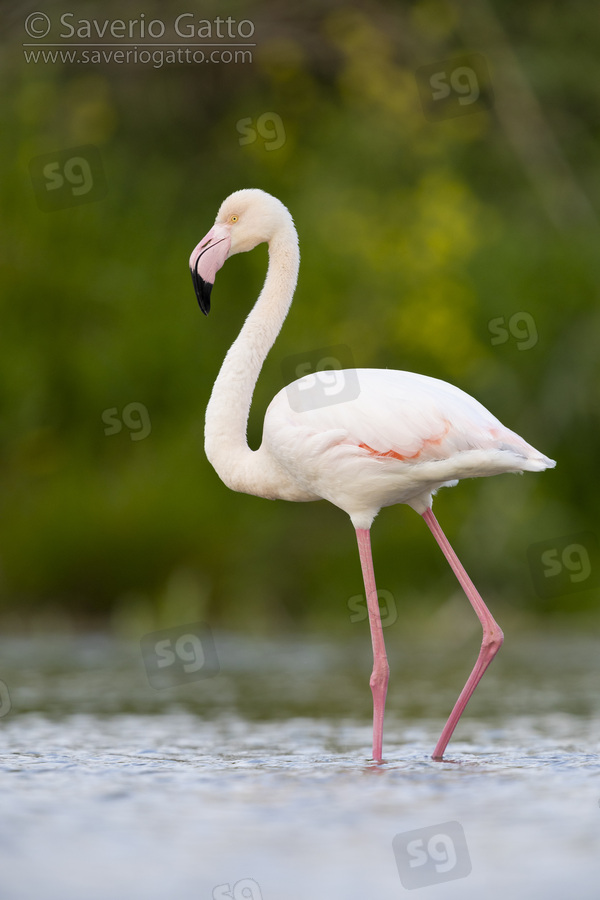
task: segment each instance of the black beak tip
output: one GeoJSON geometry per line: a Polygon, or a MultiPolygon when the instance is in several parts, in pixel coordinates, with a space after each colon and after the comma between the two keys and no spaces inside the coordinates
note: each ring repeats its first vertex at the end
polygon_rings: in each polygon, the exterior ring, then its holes
{"type": "Polygon", "coordinates": [[[211,307],[210,297],[213,284],[205,280],[199,275],[197,271],[191,270],[192,278],[196,295],[200,309],[204,315],[208,315],[211,307]]]}

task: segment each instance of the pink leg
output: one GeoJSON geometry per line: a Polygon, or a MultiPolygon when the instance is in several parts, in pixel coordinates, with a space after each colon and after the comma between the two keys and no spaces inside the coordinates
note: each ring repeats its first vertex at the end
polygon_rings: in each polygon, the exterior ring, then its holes
{"type": "Polygon", "coordinates": [[[382,748],[384,713],[389,675],[389,667],[386,654],[373,566],[369,530],[356,528],[356,532],[366,595],[373,649],[374,665],[370,681],[373,698],[374,715],[373,720],[373,759],[378,762],[382,762],[382,748]]]}
{"type": "Polygon", "coordinates": [[[483,629],[483,640],[477,661],[452,711],[433,753],[432,759],[441,760],[448,743],[467,704],[482,676],[503,643],[503,632],[495,621],[454,552],[431,509],[429,509],[422,515],[464,590],[480,621],[483,629]]]}

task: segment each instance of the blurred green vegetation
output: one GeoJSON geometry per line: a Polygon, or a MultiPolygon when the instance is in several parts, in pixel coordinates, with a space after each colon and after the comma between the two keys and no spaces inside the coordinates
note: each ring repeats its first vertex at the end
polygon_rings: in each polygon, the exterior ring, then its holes
{"type": "MultiPolygon", "coordinates": [[[[596,614],[598,590],[589,588],[543,600],[534,591],[525,553],[532,543],[596,530],[599,397],[600,256],[598,248],[600,64],[596,9],[587,3],[445,2],[229,2],[206,1],[194,15],[207,20],[226,15],[254,22],[253,63],[149,65],[25,63],[22,5],[12,4],[2,52],[0,378],[0,616],[14,625],[57,614],[79,624],[102,620],[124,630],[196,619],[245,630],[350,623],[348,600],[363,589],[353,533],[345,514],[326,504],[272,503],[227,491],[203,456],[203,413],[220,363],[260,288],[267,263],[264,247],[229,261],[219,275],[208,321],[198,309],[186,263],[191,249],[210,227],[222,198],[239,187],[260,187],[282,198],[296,219],[303,257],[296,302],[257,384],[248,440],[258,446],[265,407],[282,384],[281,361],[288,355],[340,343],[349,345],[357,365],[410,369],[447,379],[477,397],[504,422],[559,463],[551,473],[470,481],[438,496],[435,510],[468,570],[498,615],[596,614]],[[29,172],[31,159],[88,144],[99,148],[108,186],[104,199],[47,212],[39,209],[29,172]],[[417,85],[419,67],[473,52],[486,57],[495,104],[433,122],[424,117],[417,85]],[[147,413],[148,434],[141,439],[141,421],[111,434],[106,415],[120,418],[130,404],[147,413]],[[254,127],[263,115],[263,134],[243,143],[242,119],[254,127]]],[[[383,510],[372,531],[378,585],[395,596],[400,620],[412,609],[441,609],[457,591],[450,572],[418,516],[406,507],[383,510]]],[[[76,18],[136,19],[140,4],[77,4],[76,18]]],[[[145,18],[173,22],[182,7],[144,3],[145,18]]],[[[43,7],[56,20],[66,9],[53,2],[43,7]]]]}

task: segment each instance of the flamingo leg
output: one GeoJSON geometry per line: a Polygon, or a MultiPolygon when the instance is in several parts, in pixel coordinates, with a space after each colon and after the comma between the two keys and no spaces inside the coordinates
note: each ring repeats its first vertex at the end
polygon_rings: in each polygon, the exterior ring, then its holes
{"type": "Polygon", "coordinates": [[[441,760],[448,743],[461,716],[471,696],[487,668],[503,643],[503,632],[495,621],[459,560],[439,524],[431,509],[427,509],[423,517],[465,592],[482,625],[483,637],[481,648],[475,665],[450,715],[432,755],[433,760],[441,760]]]}
{"type": "Polygon", "coordinates": [[[372,641],[374,664],[370,680],[370,685],[373,697],[373,759],[378,762],[382,762],[382,752],[383,730],[385,703],[389,677],[389,666],[386,654],[384,639],[374,573],[369,530],[356,528],[356,532],[366,596],[372,641]]]}

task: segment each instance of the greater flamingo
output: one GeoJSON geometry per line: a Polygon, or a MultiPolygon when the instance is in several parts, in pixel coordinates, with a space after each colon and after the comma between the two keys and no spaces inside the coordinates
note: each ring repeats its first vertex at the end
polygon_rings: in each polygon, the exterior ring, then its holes
{"type": "MultiPolygon", "coordinates": [[[[246,430],[253,391],[263,363],[283,324],[295,291],[299,267],[298,237],[291,214],[280,201],[258,188],[235,191],[221,205],[213,227],[191,252],[190,267],[201,312],[208,314],[215,275],[228,257],[268,242],[269,267],[261,293],[224,360],[206,409],[205,453],[223,482],[231,489],[271,499],[298,501],[326,499],[346,512],[355,528],[366,594],[374,661],[370,682],[373,698],[373,760],[382,761],[384,709],[389,675],[370,545],[370,526],[382,507],[404,502],[421,514],[459,581],[482,625],[483,639],[477,661],[449,717],[432,755],[440,761],[464,708],[503,641],[502,632],[462,566],[432,512],[432,496],[441,486],[455,486],[460,478],[486,476],[508,472],[541,471],[556,464],[506,427],[475,399],[454,386],[429,376],[387,369],[331,370],[326,377],[338,379],[342,399],[347,378],[358,379],[359,395],[328,405],[290,403],[290,386],[281,390],[270,403],[265,416],[262,443],[256,451],[248,447],[246,430]]],[[[314,385],[315,375],[307,374],[292,385],[298,398],[303,388],[314,385]]]]}

